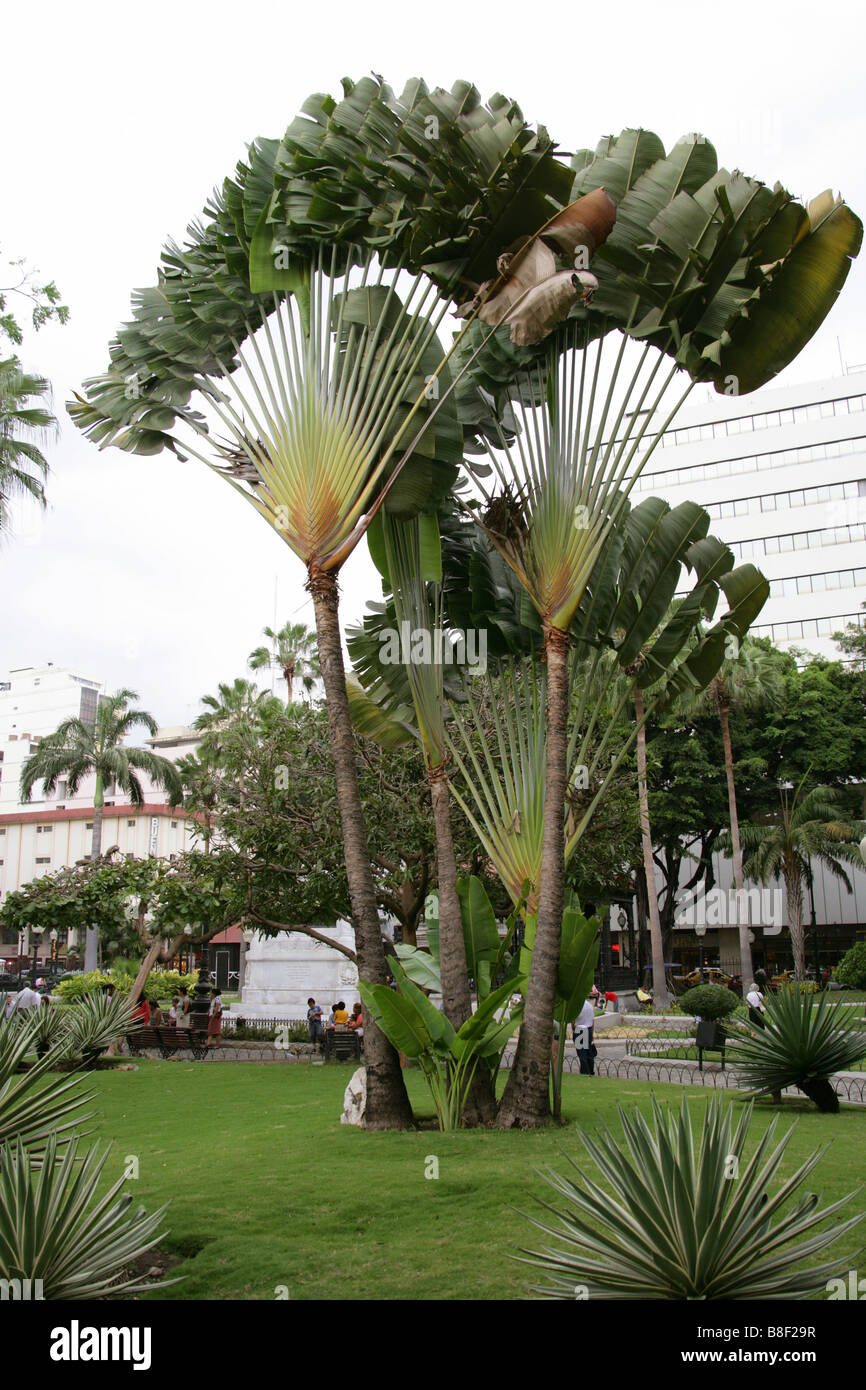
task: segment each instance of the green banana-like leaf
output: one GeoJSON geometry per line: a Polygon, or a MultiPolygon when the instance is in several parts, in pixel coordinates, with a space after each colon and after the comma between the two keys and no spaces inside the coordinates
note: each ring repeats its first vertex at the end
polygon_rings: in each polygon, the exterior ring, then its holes
{"type": "Polygon", "coordinates": [[[565,908],[563,915],[561,952],[557,978],[557,993],[554,1016],[563,1026],[576,1018],[591,989],[598,960],[600,945],[599,936],[600,924],[597,917],[585,918],[576,907],[565,908]]]}
{"type": "Polygon", "coordinates": [[[413,983],[400,963],[392,957],[390,965],[401,994],[416,1010],[430,1036],[433,1047],[450,1050],[455,1034],[454,1028],[445,1015],[432,1004],[424,992],[413,983]]]}
{"type": "Polygon", "coordinates": [[[409,715],[409,711],[392,710],[379,702],[355,680],[350,677],[345,681],[353,727],[364,737],[371,739],[385,749],[395,749],[409,745],[418,738],[417,729],[405,718],[398,717],[399,712],[409,715]]]}
{"type": "Polygon", "coordinates": [[[395,948],[397,956],[407,976],[418,986],[432,993],[442,994],[441,973],[438,962],[430,952],[401,942],[395,948]]]}
{"type": "Polygon", "coordinates": [[[475,984],[479,1000],[490,995],[491,970],[499,958],[500,940],[494,912],[482,880],[473,875],[458,878],[457,891],[459,897],[468,971],[475,984]]]}
{"type": "Polygon", "coordinates": [[[414,1060],[433,1049],[433,1040],[423,1017],[413,1001],[383,985],[371,986],[359,980],[358,988],[366,1013],[373,1018],[394,1048],[414,1060]]]}

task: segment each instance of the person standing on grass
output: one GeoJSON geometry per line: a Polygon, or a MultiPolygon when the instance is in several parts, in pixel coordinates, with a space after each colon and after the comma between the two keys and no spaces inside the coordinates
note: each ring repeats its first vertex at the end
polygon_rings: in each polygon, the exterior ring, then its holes
{"type": "Polygon", "coordinates": [[[322,1010],[313,998],[309,998],[308,1003],[307,1018],[309,1030],[310,1040],[312,1044],[320,1043],[323,1035],[322,1010]]]}
{"type": "Polygon", "coordinates": [[[214,988],[210,991],[211,1001],[208,1013],[207,1036],[207,1047],[219,1046],[222,1026],[222,1012],[221,989],[214,988]]]}
{"type": "Polygon", "coordinates": [[[574,1041],[579,1063],[580,1073],[584,1075],[594,1075],[594,1062],[595,1050],[593,1042],[594,1020],[595,1015],[592,994],[586,1000],[577,1018],[572,1025],[574,1041]]]}

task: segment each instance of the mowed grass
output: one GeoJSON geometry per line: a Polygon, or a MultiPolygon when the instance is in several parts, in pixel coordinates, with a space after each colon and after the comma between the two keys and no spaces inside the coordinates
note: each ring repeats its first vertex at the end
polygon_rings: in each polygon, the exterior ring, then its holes
{"type": "MultiPolygon", "coordinates": [[[[702,1088],[582,1077],[564,1078],[565,1127],[535,1133],[457,1132],[369,1133],[340,1124],[339,1117],[351,1066],[143,1062],[135,1073],[99,1072],[90,1078],[98,1093],[96,1138],[115,1142],[106,1171],[114,1181],[133,1155],[139,1159],[139,1178],[128,1186],[149,1211],[171,1199],[161,1248],[183,1258],[173,1273],[185,1279],[149,1298],[269,1300],[287,1292],[290,1299],[521,1299],[533,1272],[507,1258],[542,1238],[513,1208],[533,1209],[533,1198],[551,1195],[535,1169],[549,1164],[564,1171],[566,1154],[583,1159],[575,1124],[591,1130],[605,1122],[619,1135],[617,1103],[649,1113],[653,1092],[661,1103],[679,1106],[685,1089],[697,1123],[712,1092],[702,1088]]],[[[798,1121],[784,1167],[787,1174],[815,1148],[834,1142],[807,1186],[831,1201],[858,1187],[862,1177],[866,1111],[845,1106],[839,1116],[820,1116],[807,1102],[786,1102],[783,1114],[798,1121]]],[[[406,1074],[416,1114],[429,1114],[430,1103],[420,1075],[406,1074]]],[[[866,1241],[857,1228],[834,1247],[852,1259],[866,1241]]],[[[764,1131],[775,1110],[758,1105],[749,1144],[764,1131]]],[[[866,1211],[863,1193],[849,1207],[866,1211]]],[[[739,1110],[736,1092],[724,1097],[739,1110]]]]}

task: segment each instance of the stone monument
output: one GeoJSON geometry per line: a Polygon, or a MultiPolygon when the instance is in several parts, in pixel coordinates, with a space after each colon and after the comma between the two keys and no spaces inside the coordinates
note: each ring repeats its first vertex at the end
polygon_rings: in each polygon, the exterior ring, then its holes
{"type": "MultiPolygon", "coordinates": [[[[359,997],[357,990],[358,972],[354,962],[340,952],[300,932],[285,932],[269,937],[257,932],[248,932],[245,937],[248,943],[241,986],[241,1001],[230,1006],[228,1013],[248,1018],[278,1018],[305,1020],[308,997],[314,997],[327,1013],[329,1006],[341,998],[350,1010],[359,997]]],[[[316,926],[316,930],[354,951],[354,931],[348,923],[339,920],[335,926],[316,926]]]]}

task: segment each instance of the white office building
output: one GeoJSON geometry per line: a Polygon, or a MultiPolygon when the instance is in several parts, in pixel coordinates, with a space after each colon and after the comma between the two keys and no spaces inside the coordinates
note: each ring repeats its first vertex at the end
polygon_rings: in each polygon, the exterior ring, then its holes
{"type": "Polygon", "coordinates": [[[861,605],[866,598],[866,370],[822,382],[765,389],[745,397],[720,395],[707,388],[703,400],[682,410],[650,456],[632,494],[635,503],[652,494],[674,504],[691,499],[708,509],[712,532],[730,546],[737,562],[752,561],[770,580],[770,597],[752,630],[783,647],[795,646],[837,659],[841,655],[830,634],[864,618],[861,605]]]}

